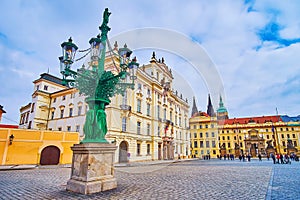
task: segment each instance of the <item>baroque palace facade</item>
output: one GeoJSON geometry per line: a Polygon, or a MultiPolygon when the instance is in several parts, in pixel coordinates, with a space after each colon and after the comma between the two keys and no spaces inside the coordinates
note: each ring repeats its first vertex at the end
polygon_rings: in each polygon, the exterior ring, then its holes
{"type": "MultiPolygon", "coordinates": [[[[179,156],[183,158],[188,157],[190,153],[190,142],[188,124],[189,105],[186,99],[172,88],[173,77],[171,69],[165,64],[164,59],[157,59],[154,52],[149,64],[141,66],[137,71],[137,77],[134,90],[127,89],[124,95],[117,95],[111,98],[111,103],[106,107],[108,132],[106,138],[109,142],[114,143],[118,146],[115,156],[115,162],[141,161],[148,160],[173,159],[179,156]]],[[[79,94],[77,89],[64,86],[61,79],[47,73],[43,73],[40,78],[34,81],[34,91],[32,95],[32,102],[20,108],[20,128],[59,131],[75,131],[80,133],[81,138],[84,138],[83,127],[85,120],[85,115],[88,109],[84,96],[79,94]]],[[[119,63],[118,56],[114,56],[118,53],[118,47],[116,43],[112,53],[106,52],[105,68],[112,71],[116,70],[114,63],[119,63]]]]}
{"type": "Polygon", "coordinates": [[[219,106],[216,113],[214,113],[209,97],[207,112],[198,112],[195,102],[193,102],[192,115],[189,121],[190,125],[191,143],[191,151],[192,157],[197,157],[201,158],[207,155],[209,155],[214,158],[230,154],[234,155],[236,157],[243,154],[251,154],[252,157],[256,157],[260,154],[265,157],[270,156],[271,153],[288,154],[300,154],[300,116],[294,117],[290,117],[285,115],[265,116],[234,118],[229,119],[227,110],[224,106],[221,96],[220,99],[219,106]]]}

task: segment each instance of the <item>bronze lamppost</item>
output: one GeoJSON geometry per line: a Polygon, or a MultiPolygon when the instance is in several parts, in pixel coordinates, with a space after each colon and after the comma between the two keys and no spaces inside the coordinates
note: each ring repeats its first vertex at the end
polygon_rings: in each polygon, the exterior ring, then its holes
{"type": "Polygon", "coordinates": [[[110,71],[105,71],[104,65],[105,63],[106,45],[107,41],[107,34],[110,29],[107,24],[108,24],[110,13],[106,7],[103,16],[103,23],[99,28],[102,33],[95,38],[91,38],[89,42],[90,44],[90,60],[91,69],[86,69],[83,67],[76,72],[71,69],[78,47],[73,43],[71,37],[68,41],[61,44],[63,56],[59,57],[60,63],[60,70],[63,77],[63,83],[67,85],[74,86],[79,89],[80,93],[86,95],[86,101],[89,107],[86,117],[84,128],[85,139],[81,143],[97,142],[104,143],[108,143],[105,138],[107,131],[105,108],[110,102],[110,98],[117,94],[123,94],[127,87],[134,89],[134,81],[136,78],[136,71],[139,65],[136,61],[136,58],[130,60],[130,56],[132,52],[126,45],[122,48],[119,49],[120,69],[119,74],[114,74],[110,71]],[[123,79],[126,80],[127,76],[133,81],[130,83],[124,83],[123,79]],[[68,79],[68,77],[72,77],[72,79],[68,79]]]}
{"type": "Polygon", "coordinates": [[[71,70],[71,66],[74,62],[75,55],[78,47],[73,43],[71,37],[68,41],[61,44],[63,56],[59,57],[61,72],[63,76],[63,83],[78,89],[80,93],[86,96],[85,100],[88,105],[89,109],[86,114],[86,120],[83,128],[85,136],[81,144],[77,144],[72,147],[73,154],[71,178],[67,184],[67,190],[84,194],[89,194],[113,189],[117,187],[117,183],[114,174],[114,156],[116,148],[115,144],[109,144],[105,138],[107,131],[107,126],[105,108],[110,102],[110,98],[117,94],[124,94],[126,88],[134,89],[134,81],[136,78],[136,71],[139,65],[136,61],[136,58],[130,60],[131,51],[125,46],[119,49],[118,54],[120,65],[117,69],[117,73],[105,70],[106,44],[108,41],[107,34],[110,29],[108,26],[109,17],[111,13],[106,8],[103,14],[103,21],[100,27],[101,34],[96,37],[89,40],[90,48],[87,50],[90,56],[89,68],[86,69],[84,66],[76,71],[71,70]]]}

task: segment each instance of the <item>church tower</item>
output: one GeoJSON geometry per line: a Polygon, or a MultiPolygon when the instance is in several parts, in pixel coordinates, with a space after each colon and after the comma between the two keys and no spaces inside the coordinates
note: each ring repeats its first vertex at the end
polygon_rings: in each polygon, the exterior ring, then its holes
{"type": "Polygon", "coordinates": [[[197,115],[198,111],[195,100],[195,97],[193,97],[193,103],[191,117],[193,117],[196,113],[197,115]]]}
{"type": "Polygon", "coordinates": [[[208,95],[208,102],[207,109],[207,113],[210,117],[214,117],[215,115],[215,114],[211,100],[210,95],[208,95]]]}
{"type": "Polygon", "coordinates": [[[219,120],[223,120],[228,119],[228,112],[226,108],[225,109],[224,105],[221,95],[220,96],[219,108],[217,110],[217,119],[219,120]]]}

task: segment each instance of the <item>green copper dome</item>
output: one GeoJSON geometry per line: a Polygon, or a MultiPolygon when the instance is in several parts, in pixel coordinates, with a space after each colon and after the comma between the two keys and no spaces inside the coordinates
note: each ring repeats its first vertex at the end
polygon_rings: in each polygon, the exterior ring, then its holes
{"type": "Polygon", "coordinates": [[[224,106],[224,104],[222,100],[222,97],[220,96],[219,108],[217,109],[217,113],[222,113],[227,112],[227,110],[224,106]]]}

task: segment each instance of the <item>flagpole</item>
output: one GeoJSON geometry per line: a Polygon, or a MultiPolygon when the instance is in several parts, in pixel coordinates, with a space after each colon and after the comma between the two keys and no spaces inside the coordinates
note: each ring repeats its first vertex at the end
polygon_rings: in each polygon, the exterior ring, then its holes
{"type": "MultiPolygon", "coordinates": [[[[277,129],[275,126],[275,136],[277,141],[276,144],[276,148],[278,153],[281,154],[281,151],[279,142],[277,129]]],[[[277,122],[279,122],[278,111],[277,107],[276,106],[276,112],[277,122]]]]}

